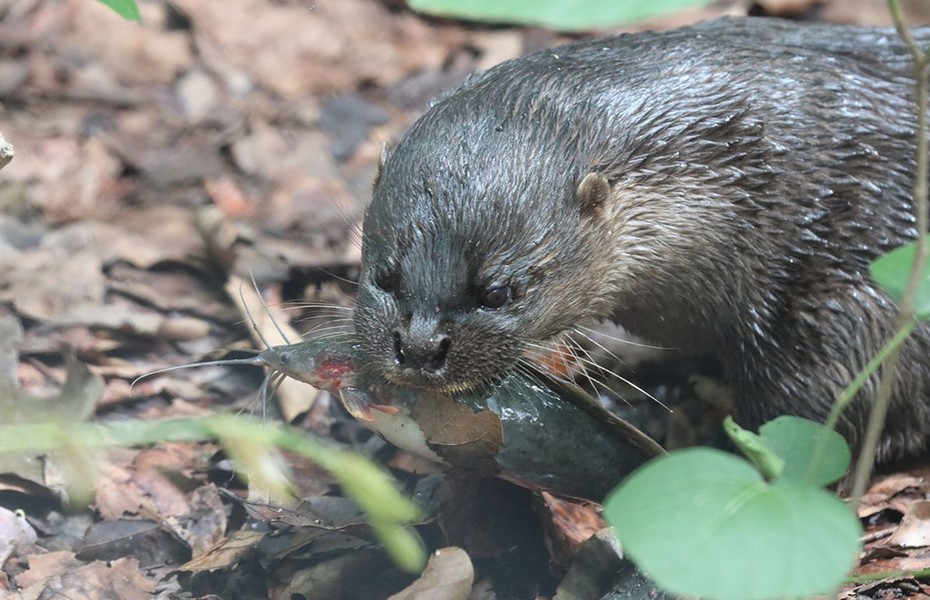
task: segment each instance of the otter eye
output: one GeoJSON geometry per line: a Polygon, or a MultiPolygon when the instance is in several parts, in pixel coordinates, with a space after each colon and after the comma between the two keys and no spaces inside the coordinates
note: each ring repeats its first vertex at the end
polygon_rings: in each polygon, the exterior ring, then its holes
{"type": "Polygon", "coordinates": [[[512,291],[510,286],[496,286],[485,291],[481,301],[483,307],[490,309],[498,309],[503,307],[509,303],[512,299],[512,291]]]}
{"type": "Polygon", "coordinates": [[[386,292],[390,292],[395,289],[397,282],[397,278],[393,270],[382,267],[375,270],[372,276],[372,280],[376,287],[386,292]]]}

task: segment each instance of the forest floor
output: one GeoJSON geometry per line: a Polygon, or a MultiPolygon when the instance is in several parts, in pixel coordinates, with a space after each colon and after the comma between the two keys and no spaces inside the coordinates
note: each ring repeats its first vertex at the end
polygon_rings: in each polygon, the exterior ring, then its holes
{"type": "MultiPolygon", "coordinates": [[[[243,357],[260,345],[237,301],[253,277],[276,321],[303,334],[333,323],[331,305],[352,306],[360,253],[357,235],[383,144],[394,141],[432,100],[470,73],[570,38],[540,29],[468,25],[416,16],[399,0],[231,1],[142,1],[143,26],[124,21],[96,0],[5,0],[0,6],[0,131],[17,152],[0,177],[0,423],[16,425],[50,420],[115,422],[203,416],[216,412],[262,412],[374,457],[388,466],[407,488],[439,468],[393,448],[353,421],[329,395],[301,386],[281,391],[274,406],[255,407],[263,372],[254,367],[203,367],[131,381],[156,369],[210,359],[243,357]]],[[[503,482],[454,473],[443,478],[434,499],[439,506],[418,528],[431,550],[444,549],[417,587],[434,595],[403,591],[416,580],[391,564],[352,504],[326,472],[291,456],[302,505],[334,525],[326,529],[288,519],[270,522],[246,502],[246,489],[218,444],[174,441],[140,448],[107,448],[98,454],[93,468],[78,472],[91,495],[63,491],[80,466],[62,453],[0,454],[0,598],[388,598],[546,598],[562,585],[563,598],[587,597],[565,574],[586,538],[601,527],[595,506],[557,501],[503,482]]],[[[930,568],[930,518],[917,509],[930,494],[930,464],[880,478],[859,509],[870,534],[860,573],[930,568]],[[905,513],[910,530],[897,530],[905,513]]],[[[816,2],[772,0],[759,5],[837,22],[888,23],[884,3],[871,0],[816,2]]],[[[847,588],[846,597],[930,597],[930,584],[904,577],[847,588]]],[[[761,11],[752,2],[734,0],[643,24],[639,28],[675,27],[713,16],[761,11]]],[[[657,597],[654,589],[635,575],[603,597],[657,597]]],[[[681,384],[663,381],[660,369],[647,388],[667,399],[681,384]]]]}

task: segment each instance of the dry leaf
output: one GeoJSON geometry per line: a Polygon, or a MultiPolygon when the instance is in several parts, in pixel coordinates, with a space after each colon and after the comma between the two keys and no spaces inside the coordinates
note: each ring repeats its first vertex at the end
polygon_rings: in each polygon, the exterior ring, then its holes
{"type": "Polygon", "coordinates": [[[266,534],[262,532],[252,531],[239,531],[220,541],[204,553],[181,566],[178,570],[195,572],[200,571],[210,571],[234,566],[245,556],[254,550],[255,546],[261,541],[266,534]]]}
{"type": "Polygon", "coordinates": [[[930,501],[922,500],[911,504],[904,516],[898,528],[888,541],[889,545],[913,548],[930,546],[930,501]]]}
{"type": "Polygon", "coordinates": [[[474,581],[474,568],[466,552],[460,548],[454,547],[448,547],[437,550],[432,554],[424,571],[416,581],[399,593],[390,596],[389,600],[466,600],[471,597],[472,585],[474,581]]]}
{"type": "Polygon", "coordinates": [[[122,558],[111,562],[95,562],[55,574],[35,583],[23,591],[24,598],[80,598],[84,600],[109,600],[115,598],[122,600],[150,600],[152,594],[155,590],[155,581],[147,578],[140,572],[138,562],[133,558],[122,558]]]}
{"type": "Polygon", "coordinates": [[[82,563],[76,559],[73,552],[67,551],[54,551],[41,554],[34,554],[27,556],[29,568],[16,576],[16,584],[23,588],[29,588],[53,576],[77,569],[82,563]]]}

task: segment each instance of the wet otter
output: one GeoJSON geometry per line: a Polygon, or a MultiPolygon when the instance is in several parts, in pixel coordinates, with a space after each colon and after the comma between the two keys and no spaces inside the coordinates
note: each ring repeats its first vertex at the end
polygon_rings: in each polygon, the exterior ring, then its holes
{"type": "MultiPolygon", "coordinates": [[[[514,367],[535,346],[592,319],[611,318],[641,337],[691,354],[716,356],[737,396],[738,418],[750,427],[786,412],[823,420],[835,395],[890,336],[895,305],[867,276],[871,258],[916,237],[911,197],[916,122],[909,57],[893,30],[801,24],[760,19],[727,19],[669,32],[629,35],[568,45],[507,62],[473,78],[433,107],[410,128],[383,165],[364,223],[362,268],[355,321],[372,367],[398,385],[465,389],[514,367]]],[[[889,459],[926,450],[930,428],[930,327],[921,326],[905,348],[880,458],[889,459]]],[[[840,430],[857,446],[876,387],[873,379],[846,413],[840,430]]]]}

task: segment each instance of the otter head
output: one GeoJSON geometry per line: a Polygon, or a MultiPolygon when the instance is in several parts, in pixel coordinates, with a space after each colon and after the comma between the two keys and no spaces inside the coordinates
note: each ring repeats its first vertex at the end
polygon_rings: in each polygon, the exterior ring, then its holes
{"type": "Polygon", "coordinates": [[[539,345],[589,318],[607,315],[610,302],[599,292],[601,275],[594,267],[608,264],[607,224],[599,217],[611,188],[605,177],[574,168],[557,148],[540,146],[501,125],[473,126],[463,143],[450,149],[451,129],[436,123],[417,124],[383,165],[364,221],[361,272],[354,321],[370,368],[398,385],[454,391],[469,389],[502,375],[529,353],[541,351],[539,345]]]}

